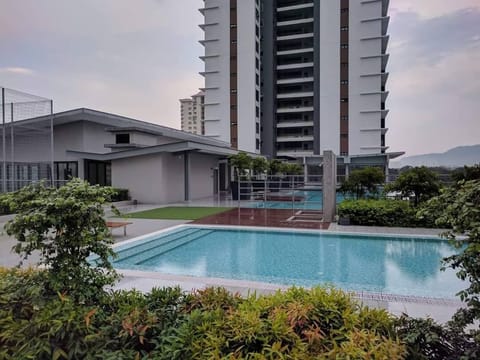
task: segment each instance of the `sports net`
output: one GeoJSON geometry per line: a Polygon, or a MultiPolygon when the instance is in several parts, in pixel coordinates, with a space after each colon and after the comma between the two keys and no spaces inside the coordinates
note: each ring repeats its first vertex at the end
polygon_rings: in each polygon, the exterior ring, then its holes
{"type": "Polygon", "coordinates": [[[11,192],[35,182],[44,181],[51,185],[55,185],[54,178],[54,161],[53,126],[53,101],[45,98],[11,89],[1,87],[0,112],[1,120],[0,143],[0,192],[11,192]]]}

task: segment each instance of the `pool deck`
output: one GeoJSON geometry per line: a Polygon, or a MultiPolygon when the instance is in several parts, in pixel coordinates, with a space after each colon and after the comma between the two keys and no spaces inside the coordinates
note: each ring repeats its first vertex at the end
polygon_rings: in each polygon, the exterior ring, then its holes
{"type": "Polygon", "coordinates": [[[211,225],[242,226],[249,226],[268,227],[302,229],[328,229],[331,223],[327,223],[318,221],[296,221],[288,220],[295,216],[296,210],[278,209],[239,208],[235,208],[225,212],[200,219],[193,222],[193,224],[211,225]]]}
{"type": "MultiPolygon", "coordinates": [[[[240,211],[233,209],[221,216],[204,218],[200,221],[193,222],[186,220],[160,220],[128,219],[132,224],[127,227],[127,235],[123,237],[123,231],[113,231],[114,241],[119,244],[147,234],[187,223],[200,224],[254,226],[280,228],[292,227],[287,225],[285,215],[292,216],[292,210],[269,209],[244,209],[240,211]]],[[[130,289],[135,288],[141,291],[149,291],[152,287],[179,286],[186,291],[213,286],[222,286],[233,292],[237,292],[245,295],[253,291],[259,294],[266,294],[287,288],[283,285],[227,279],[169,275],[152,272],[144,272],[129,270],[120,270],[124,278],[114,287],[118,289],[130,289]]],[[[366,293],[353,293],[353,296],[369,306],[385,309],[395,315],[406,313],[414,317],[422,317],[429,316],[440,322],[445,322],[449,320],[456,310],[462,306],[461,301],[429,298],[401,296],[364,292],[366,293]]],[[[305,226],[300,221],[298,226],[292,228],[300,230],[317,229],[323,231],[371,234],[388,234],[430,236],[436,236],[443,231],[436,229],[402,228],[347,226],[341,226],[334,223],[318,225],[314,227],[305,226]]],[[[10,251],[16,241],[2,232],[0,236],[0,266],[12,267],[19,263],[20,257],[10,251]]],[[[127,206],[121,209],[125,213],[163,207],[156,205],[139,205],[135,206],[127,206]]],[[[186,206],[212,206],[209,202],[197,203],[180,204],[186,206]]],[[[34,254],[24,265],[33,265],[38,259],[38,255],[34,254]]],[[[4,223],[9,220],[10,216],[2,216],[0,220],[0,226],[3,230],[4,223]]]]}

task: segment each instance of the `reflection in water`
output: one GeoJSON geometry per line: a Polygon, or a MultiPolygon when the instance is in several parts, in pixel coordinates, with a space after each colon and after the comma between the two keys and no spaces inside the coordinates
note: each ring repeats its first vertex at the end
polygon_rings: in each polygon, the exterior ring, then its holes
{"type": "Polygon", "coordinates": [[[331,283],[348,290],[383,292],[407,295],[453,297],[462,285],[451,271],[446,273],[440,272],[440,262],[442,258],[451,254],[453,250],[444,242],[436,240],[371,237],[360,237],[304,233],[257,231],[217,230],[209,234],[158,256],[142,264],[144,268],[174,274],[231,278],[294,285],[309,286],[331,283]]]}

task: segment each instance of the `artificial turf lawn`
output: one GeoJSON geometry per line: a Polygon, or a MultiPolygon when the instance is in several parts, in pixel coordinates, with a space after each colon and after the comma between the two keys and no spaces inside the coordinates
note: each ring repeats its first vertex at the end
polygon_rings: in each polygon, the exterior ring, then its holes
{"type": "Polygon", "coordinates": [[[220,213],[230,209],[232,209],[227,207],[165,207],[128,214],[124,217],[130,218],[153,219],[183,220],[196,220],[208,216],[220,213]]]}

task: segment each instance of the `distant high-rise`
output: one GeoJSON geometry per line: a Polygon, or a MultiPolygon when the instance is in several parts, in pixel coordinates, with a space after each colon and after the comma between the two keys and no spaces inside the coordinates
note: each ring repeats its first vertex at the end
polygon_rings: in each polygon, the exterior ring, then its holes
{"type": "Polygon", "coordinates": [[[181,129],[184,131],[200,135],[204,135],[204,92],[200,92],[188,98],[184,99],[180,99],[181,125],[181,129]]]}
{"type": "Polygon", "coordinates": [[[269,156],[308,159],[316,158],[326,150],[331,150],[350,161],[350,157],[368,157],[370,163],[375,154],[380,159],[387,159],[385,142],[387,109],[385,103],[387,97],[386,84],[388,75],[386,71],[388,35],[388,0],[204,0],[204,7],[200,10],[205,20],[201,27],[205,33],[204,40],[199,41],[204,45],[205,84],[205,135],[231,143],[232,147],[269,156]]]}

